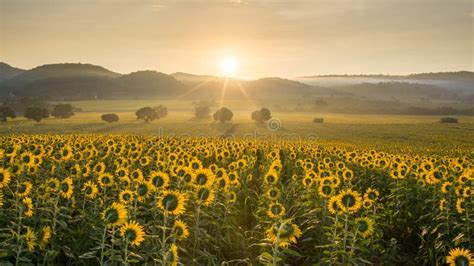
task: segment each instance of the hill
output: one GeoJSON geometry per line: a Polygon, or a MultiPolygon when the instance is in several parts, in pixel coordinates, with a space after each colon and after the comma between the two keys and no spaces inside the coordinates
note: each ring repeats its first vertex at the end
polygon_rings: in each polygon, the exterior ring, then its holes
{"type": "Polygon", "coordinates": [[[24,72],[25,70],[18,68],[13,67],[5,63],[1,62],[0,63],[0,82],[14,77],[24,72]]]}
{"type": "Polygon", "coordinates": [[[78,77],[89,77],[112,78],[120,76],[120,74],[113,72],[102,67],[90,64],[72,63],[65,63],[63,64],[54,64],[44,65],[25,71],[22,73],[2,82],[1,87],[4,88],[9,88],[10,90],[24,86],[32,82],[40,80],[53,78],[78,77]]]}
{"type": "Polygon", "coordinates": [[[184,92],[185,88],[184,84],[179,81],[172,76],[159,72],[147,70],[148,71],[140,71],[131,73],[127,75],[123,75],[115,80],[124,87],[129,88],[132,92],[136,92],[138,97],[148,96],[152,97],[159,96],[165,96],[163,97],[179,95],[184,92]]]}

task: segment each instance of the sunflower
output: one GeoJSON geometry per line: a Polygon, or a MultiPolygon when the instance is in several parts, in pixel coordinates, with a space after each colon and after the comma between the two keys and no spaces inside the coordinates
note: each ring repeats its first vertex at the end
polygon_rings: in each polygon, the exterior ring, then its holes
{"type": "Polygon", "coordinates": [[[266,235],[269,240],[275,244],[278,240],[279,247],[283,248],[287,248],[291,243],[297,243],[297,238],[301,237],[302,234],[300,228],[295,224],[278,222],[272,225],[269,229],[266,230],[266,235]]]}
{"type": "Polygon", "coordinates": [[[108,173],[101,173],[98,178],[98,182],[101,187],[103,188],[107,187],[111,187],[114,183],[114,179],[112,175],[108,173]]]}
{"type": "Polygon", "coordinates": [[[130,174],[131,178],[135,181],[138,181],[143,180],[143,174],[141,170],[140,169],[137,169],[133,170],[130,174]]]}
{"type": "Polygon", "coordinates": [[[239,180],[240,177],[238,172],[236,171],[232,171],[227,175],[230,183],[234,185],[237,184],[238,184],[239,180]]]}
{"type": "Polygon", "coordinates": [[[143,243],[145,234],[143,228],[138,222],[134,221],[130,221],[130,222],[124,224],[120,229],[120,235],[125,241],[131,245],[135,246],[139,246],[142,241],[143,243]]]}
{"type": "Polygon", "coordinates": [[[195,185],[200,186],[205,186],[209,187],[213,185],[215,179],[215,175],[210,170],[206,169],[200,169],[195,172],[195,177],[194,179],[195,185]]]}
{"type": "Polygon", "coordinates": [[[363,199],[362,204],[362,206],[366,209],[371,209],[374,205],[374,201],[369,200],[367,199],[363,199]]]}
{"type": "Polygon", "coordinates": [[[228,194],[228,202],[231,203],[236,202],[237,198],[237,196],[235,192],[234,191],[230,191],[228,194]]]}
{"type": "Polygon", "coordinates": [[[110,206],[103,211],[102,216],[102,220],[109,226],[119,226],[123,224],[127,221],[127,212],[126,208],[123,204],[115,202],[113,202],[110,206]]]}
{"type": "Polygon", "coordinates": [[[377,200],[379,196],[379,192],[377,190],[370,188],[368,188],[365,193],[364,195],[364,199],[368,200],[373,201],[377,200]]]}
{"type": "Polygon", "coordinates": [[[186,199],[184,195],[177,191],[173,191],[167,190],[169,191],[164,191],[160,198],[158,199],[157,204],[158,208],[159,208],[166,213],[173,215],[179,215],[184,213],[185,209],[185,207],[186,199]]]}
{"type": "Polygon", "coordinates": [[[36,235],[34,231],[29,227],[27,227],[27,230],[25,236],[25,240],[27,247],[28,251],[33,251],[36,245],[36,235]]]}
{"type": "Polygon", "coordinates": [[[43,248],[46,246],[51,238],[52,234],[52,231],[50,226],[46,226],[42,228],[41,233],[40,247],[43,248]]]}
{"type": "Polygon", "coordinates": [[[342,212],[339,207],[338,204],[338,196],[331,196],[327,204],[328,206],[328,210],[330,213],[334,215],[337,214],[339,215],[343,213],[342,212]]]}
{"type": "Polygon", "coordinates": [[[329,184],[324,184],[319,186],[318,191],[319,195],[323,198],[326,198],[332,195],[334,191],[334,190],[333,186],[329,184]]]}
{"type": "Polygon", "coordinates": [[[449,254],[446,258],[447,262],[450,266],[456,266],[460,265],[465,266],[469,266],[474,265],[474,256],[470,251],[470,250],[462,248],[455,248],[450,250],[449,254]]]}
{"type": "Polygon", "coordinates": [[[285,213],[286,212],[285,207],[281,204],[277,202],[275,202],[270,204],[268,209],[267,213],[270,218],[281,218],[285,213]]]}
{"type": "Polygon", "coordinates": [[[33,214],[33,208],[32,199],[28,197],[26,197],[22,199],[22,203],[21,208],[23,208],[23,214],[27,217],[31,217],[33,214]]]}
{"type": "Polygon", "coordinates": [[[170,178],[167,173],[161,172],[155,172],[155,171],[150,174],[150,181],[156,190],[157,189],[164,189],[168,187],[169,185],[170,178]]]}
{"type": "Polygon", "coordinates": [[[354,176],[353,171],[349,169],[345,169],[342,173],[342,177],[343,177],[345,181],[350,181],[352,180],[354,176]]]}
{"type": "Polygon", "coordinates": [[[22,182],[18,185],[16,195],[21,198],[27,197],[30,193],[32,189],[32,183],[28,181],[23,181],[25,182],[22,182]]]}
{"type": "Polygon", "coordinates": [[[4,203],[4,198],[3,191],[0,190],[0,208],[3,207],[4,203]]]}
{"type": "Polygon", "coordinates": [[[313,179],[311,177],[307,176],[304,179],[303,177],[302,183],[304,187],[309,188],[311,187],[313,183],[313,179]]]}
{"type": "Polygon", "coordinates": [[[60,183],[58,179],[56,178],[49,178],[47,181],[47,185],[46,187],[47,191],[51,192],[55,192],[59,189],[60,183]]]}
{"type": "Polygon", "coordinates": [[[352,213],[356,212],[357,211],[361,208],[362,203],[362,199],[359,193],[355,191],[352,191],[352,189],[348,189],[346,190],[341,192],[338,196],[338,204],[341,210],[345,212],[352,213]]]}
{"type": "Polygon", "coordinates": [[[11,178],[11,174],[7,169],[1,168],[0,169],[0,189],[8,186],[9,183],[11,178]]]}
{"type": "Polygon", "coordinates": [[[456,201],[456,209],[459,214],[461,214],[465,212],[465,206],[464,199],[462,198],[458,198],[456,201]]]}
{"type": "Polygon", "coordinates": [[[134,193],[130,190],[127,189],[122,191],[119,194],[119,201],[124,204],[126,204],[131,203],[134,199],[134,193]]]}
{"type": "Polygon", "coordinates": [[[277,172],[271,170],[269,171],[268,171],[264,177],[264,180],[265,184],[275,184],[277,183],[279,178],[277,172]]]}
{"type": "Polygon", "coordinates": [[[444,182],[441,186],[441,191],[444,195],[445,194],[449,193],[449,191],[452,187],[452,183],[448,181],[444,182]]]}
{"type": "Polygon", "coordinates": [[[178,250],[178,248],[175,243],[171,244],[170,248],[166,256],[166,261],[172,266],[177,266],[179,261],[178,250]]]}
{"type": "Polygon", "coordinates": [[[25,152],[20,155],[20,160],[23,164],[23,165],[27,167],[31,167],[35,166],[35,157],[32,153],[28,152],[25,152]]]}
{"type": "Polygon", "coordinates": [[[442,198],[444,199],[441,199],[439,203],[439,207],[440,211],[448,210],[447,209],[448,205],[446,204],[448,203],[446,199],[442,198]]]}
{"type": "Polygon", "coordinates": [[[71,177],[68,177],[61,182],[60,187],[60,195],[65,198],[68,199],[72,197],[73,193],[74,186],[73,185],[73,181],[71,177]]]}
{"type": "Polygon", "coordinates": [[[216,179],[216,187],[221,190],[226,191],[228,187],[230,182],[227,176],[227,175],[224,176],[216,179]]]}
{"type": "Polygon", "coordinates": [[[172,233],[180,240],[186,239],[189,235],[189,231],[187,226],[186,223],[181,220],[177,219],[179,220],[176,220],[172,228],[172,233]]]}
{"type": "Polygon", "coordinates": [[[280,197],[281,193],[279,189],[275,187],[268,189],[266,193],[265,194],[269,199],[275,201],[273,200],[277,200],[280,197]]]}
{"type": "Polygon", "coordinates": [[[374,225],[374,221],[371,219],[367,217],[363,217],[361,218],[357,218],[355,221],[355,225],[357,228],[357,232],[364,238],[366,238],[372,234],[374,230],[373,225],[374,225]]]}
{"type": "Polygon", "coordinates": [[[152,192],[153,186],[150,182],[143,179],[138,184],[136,189],[136,193],[138,197],[138,201],[142,202],[146,200],[151,194],[152,192]]]}
{"type": "Polygon", "coordinates": [[[94,199],[96,196],[98,192],[98,190],[97,186],[94,182],[90,181],[87,181],[84,185],[82,190],[84,193],[86,198],[90,199],[94,199]]]}
{"type": "Polygon", "coordinates": [[[202,187],[198,187],[195,193],[195,197],[197,201],[197,203],[202,205],[207,206],[211,205],[215,198],[215,193],[213,189],[204,186],[202,187]]]}
{"type": "Polygon", "coordinates": [[[115,171],[115,175],[119,177],[119,178],[126,177],[128,176],[129,172],[127,169],[128,168],[122,167],[118,167],[115,171]]]}
{"type": "Polygon", "coordinates": [[[105,164],[104,162],[100,162],[95,165],[94,165],[92,169],[93,169],[94,173],[101,175],[101,174],[105,172],[106,168],[105,164]]]}

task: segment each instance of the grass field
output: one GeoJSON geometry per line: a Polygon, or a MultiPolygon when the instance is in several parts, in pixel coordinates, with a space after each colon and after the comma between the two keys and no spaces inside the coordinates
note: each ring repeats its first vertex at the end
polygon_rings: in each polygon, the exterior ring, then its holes
{"type": "Polygon", "coordinates": [[[309,139],[328,144],[362,145],[385,150],[396,150],[413,151],[420,153],[459,154],[474,149],[474,118],[469,116],[459,117],[460,124],[440,124],[438,116],[361,115],[324,114],[308,113],[280,113],[276,112],[272,114],[276,124],[276,130],[269,130],[267,125],[254,123],[250,118],[251,110],[242,103],[234,102],[229,105],[236,107],[232,121],[224,124],[216,123],[211,119],[199,120],[193,119],[192,104],[188,102],[169,101],[161,102],[137,100],[138,101],[91,101],[71,102],[75,106],[81,108],[84,112],[78,112],[74,117],[67,119],[50,118],[38,123],[19,117],[14,120],[0,124],[0,134],[36,134],[69,133],[132,134],[141,135],[145,134],[175,136],[202,136],[216,137],[224,134],[237,138],[248,138],[269,139],[274,141],[285,140],[293,140],[297,141],[309,139]],[[160,120],[149,123],[137,121],[134,112],[139,108],[145,106],[154,106],[162,103],[169,108],[168,116],[160,120]],[[107,112],[114,112],[120,116],[120,121],[116,123],[107,123],[100,120],[100,115],[107,112]],[[314,117],[321,117],[325,119],[323,124],[311,123],[314,117]]]}

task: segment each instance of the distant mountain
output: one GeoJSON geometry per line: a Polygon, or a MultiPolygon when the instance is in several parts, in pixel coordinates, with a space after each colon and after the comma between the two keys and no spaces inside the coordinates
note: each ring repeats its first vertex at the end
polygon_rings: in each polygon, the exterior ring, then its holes
{"type": "Polygon", "coordinates": [[[182,83],[172,76],[160,72],[152,71],[138,71],[117,78],[117,82],[126,87],[138,93],[137,97],[142,95],[157,96],[171,96],[180,94],[185,91],[185,87],[183,83],[182,83]]]}
{"type": "Polygon", "coordinates": [[[438,72],[422,73],[406,75],[396,75],[374,74],[358,74],[360,75],[346,74],[342,75],[338,74],[322,75],[304,76],[297,79],[304,79],[327,78],[363,78],[386,79],[420,79],[443,80],[474,80],[474,72],[464,71],[458,71],[456,72],[438,72]]]}
{"type": "Polygon", "coordinates": [[[9,79],[4,81],[1,85],[5,88],[16,88],[24,86],[32,82],[39,80],[51,78],[80,77],[91,77],[110,78],[114,78],[120,76],[120,74],[110,71],[100,66],[93,65],[89,64],[71,63],[66,63],[62,64],[55,64],[43,65],[24,72],[9,79]]]}
{"type": "Polygon", "coordinates": [[[1,62],[0,63],[0,82],[14,77],[24,72],[25,70],[13,67],[5,63],[1,62]]]}
{"type": "Polygon", "coordinates": [[[171,76],[184,83],[198,83],[213,80],[221,79],[220,77],[209,75],[198,75],[181,72],[177,72],[172,74],[171,75],[171,76]]]}

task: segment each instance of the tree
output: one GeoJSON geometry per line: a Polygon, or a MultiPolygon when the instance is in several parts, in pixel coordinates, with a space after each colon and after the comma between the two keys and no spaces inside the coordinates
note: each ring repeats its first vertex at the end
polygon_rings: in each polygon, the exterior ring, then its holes
{"type": "Polygon", "coordinates": [[[150,107],[143,107],[136,111],[137,120],[143,120],[147,123],[154,120],[158,118],[158,114],[157,114],[156,110],[150,107]]]}
{"type": "Polygon", "coordinates": [[[16,117],[13,109],[7,106],[3,106],[1,107],[0,108],[0,121],[5,122],[7,121],[7,117],[8,118],[14,119],[16,117]]]}
{"type": "Polygon", "coordinates": [[[195,109],[195,117],[201,119],[208,118],[210,115],[210,107],[208,106],[196,106],[195,109]]]}
{"type": "Polygon", "coordinates": [[[213,116],[214,120],[219,121],[222,123],[224,123],[231,120],[233,116],[233,112],[229,109],[225,107],[221,107],[223,108],[218,109],[214,115],[213,116]]]}
{"type": "Polygon", "coordinates": [[[168,111],[167,107],[160,105],[154,108],[155,112],[156,110],[157,115],[157,119],[160,119],[166,117],[168,113],[168,111]]]}
{"type": "Polygon", "coordinates": [[[118,122],[119,121],[119,117],[118,115],[113,113],[108,113],[110,114],[103,114],[101,117],[102,120],[110,123],[114,122],[118,122]]]}
{"type": "Polygon", "coordinates": [[[251,116],[252,120],[254,120],[262,123],[267,121],[271,119],[271,113],[269,109],[265,108],[261,108],[261,110],[254,111],[251,116]]]}
{"type": "Polygon", "coordinates": [[[53,117],[60,118],[68,118],[74,115],[73,109],[72,105],[68,104],[57,104],[59,105],[55,105],[53,110],[51,114],[53,117]]]}
{"type": "Polygon", "coordinates": [[[36,107],[28,107],[25,112],[24,117],[28,119],[33,120],[37,122],[40,122],[41,120],[49,117],[49,112],[46,108],[36,107]]]}

